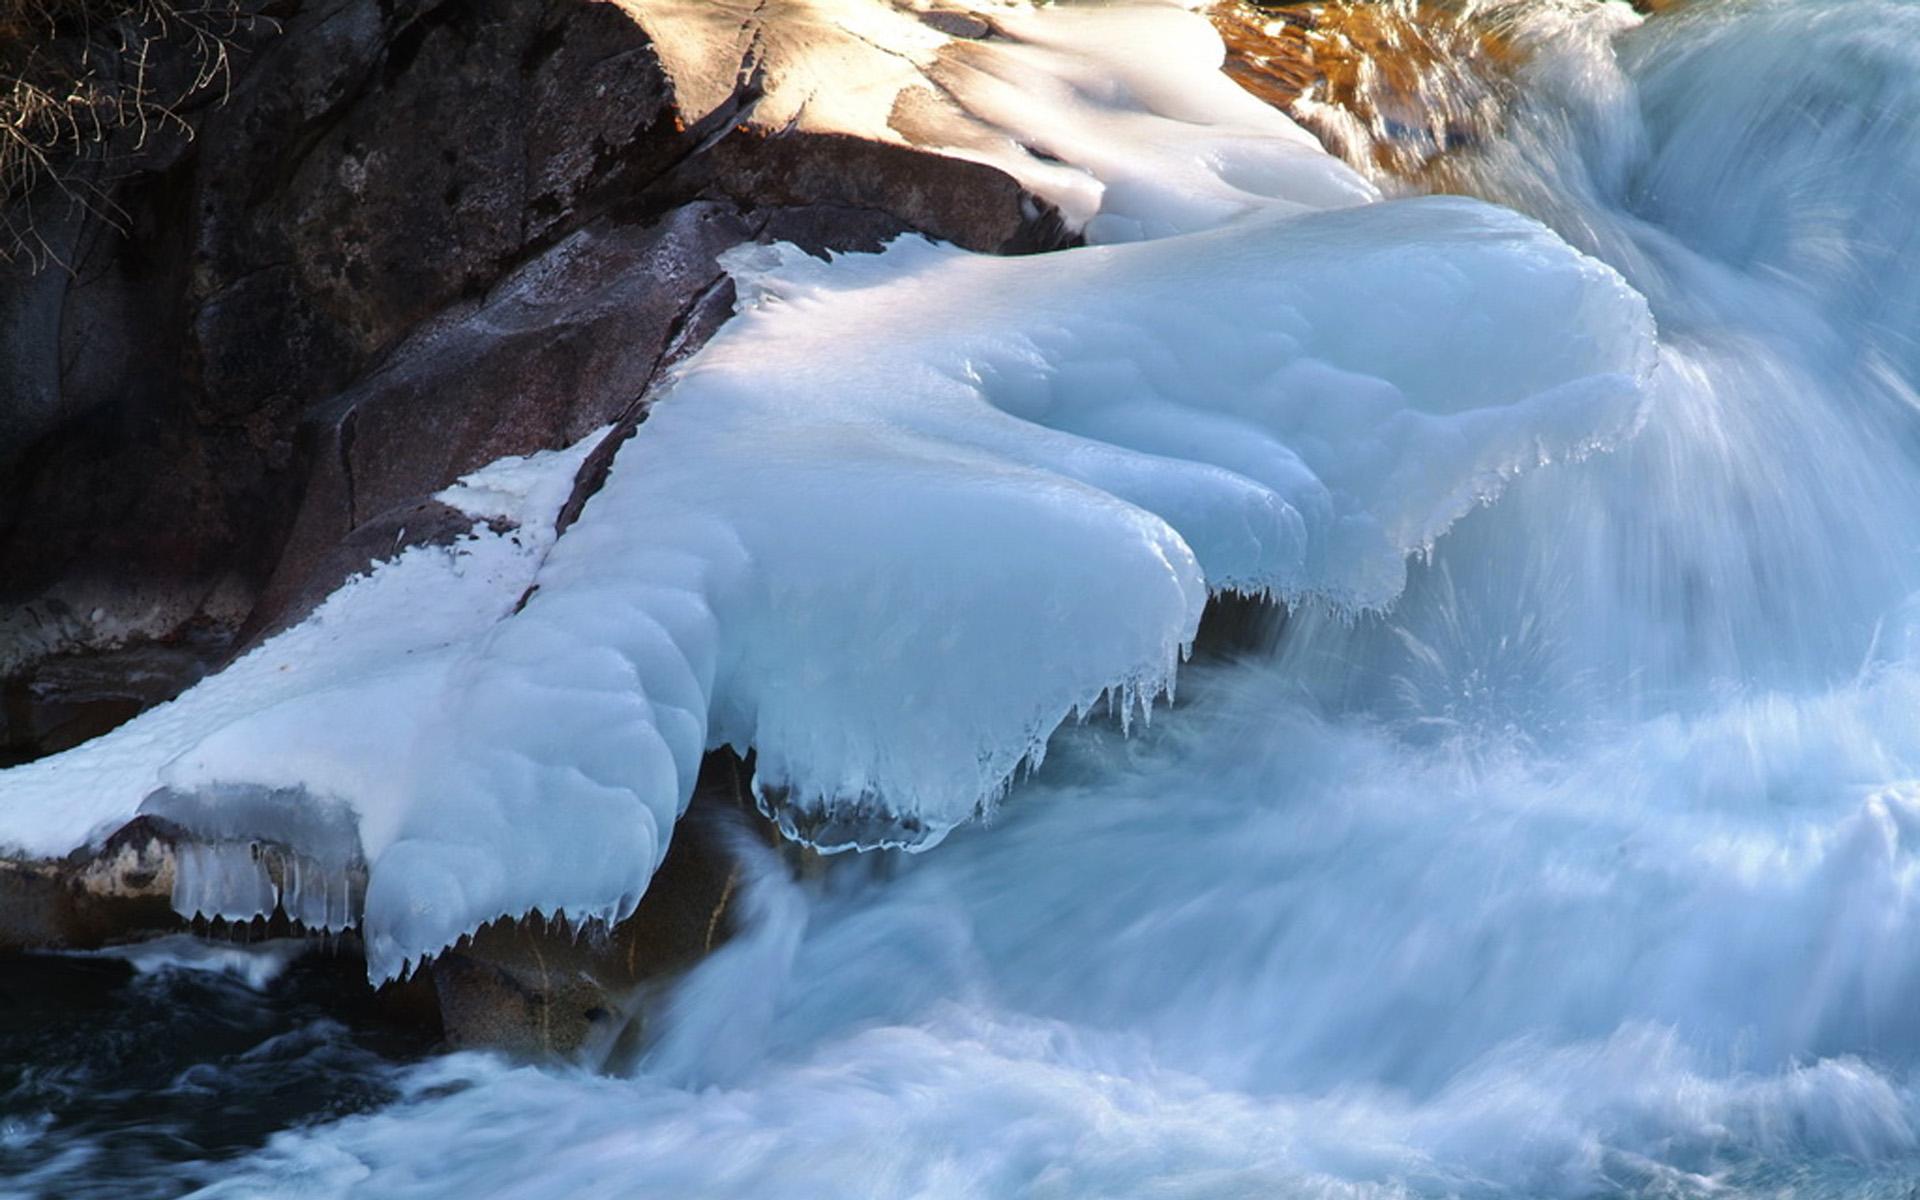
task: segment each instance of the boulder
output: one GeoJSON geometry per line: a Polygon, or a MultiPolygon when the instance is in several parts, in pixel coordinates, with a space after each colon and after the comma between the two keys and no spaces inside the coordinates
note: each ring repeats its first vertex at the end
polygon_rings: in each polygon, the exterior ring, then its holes
{"type": "Polygon", "coordinates": [[[185,924],[171,909],[178,832],[161,822],[141,817],[119,830],[101,845],[60,860],[25,860],[0,858],[0,955],[39,948],[88,948],[178,930],[185,924]]]}
{"type": "Polygon", "coordinates": [[[786,238],[815,251],[867,249],[910,229],[990,252],[1045,249],[1069,237],[1052,212],[995,168],[815,122],[769,126],[754,116],[777,83],[778,65],[755,56],[714,78],[669,74],[652,28],[694,8],[587,2],[311,0],[272,8],[278,24],[238,45],[229,96],[183,114],[194,136],[154,148],[145,169],[115,187],[119,224],[82,216],[48,232],[68,248],[72,271],[0,267],[0,340],[21,367],[0,397],[0,679],[61,654],[224,633],[236,652],[302,614],[343,577],[417,539],[447,537],[449,517],[430,498],[464,473],[502,455],[559,447],[602,425],[636,422],[664,365],[697,347],[730,310],[732,294],[713,257],[741,240],[786,238]]]}

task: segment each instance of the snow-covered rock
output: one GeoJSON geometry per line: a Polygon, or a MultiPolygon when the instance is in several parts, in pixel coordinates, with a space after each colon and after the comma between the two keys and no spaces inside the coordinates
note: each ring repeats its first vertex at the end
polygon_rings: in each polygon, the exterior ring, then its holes
{"type": "MultiPolygon", "coordinates": [[[[533,912],[609,922],[631,914],[661,860],[707,748],[756,751],[755,796],[788,835],[824,848],[926,846],[990,806],[1063,721],[1103,705],[1129,720],[1170,690],[1209,594],[1226,589],[1382,607],[1403,587],[1405,562],[1518,472],[1604,448],[1635,431],[1654,335],[1646,304],[1615,274],[1521,216],[1460,198],[1376,203],[1371,187],[1219,76],[1220,44],[1203,18],[1147,3],[1062,12],[994,11],[997,38],[912,61],[1033,164],[1028,182],[1109,244],[1003,259],[905,237],[881,253],[821,261],[789,248],[743,248],[726,255],[742,311],[684,367],[563,538],[551,526],[586,449],[491,468],[447,500],[497,521],[451,551],[408,551],[202,687],[91,746],[0,777],[0,838],[49,853],[108,828],[141,801],[212,843],[281,842],[325,876],[351,823],[369,873],[363,918],[371,975],[388,978],[496,918],[533,912]]],[[[278,898],[231,855],[175,894],[180,908],[236,913],[278,898]]],[[[339,920],[330,891],[301,904],[323,924],[339,920]]],[[[876,23],[906,17],[872,0],[876,23]]]]}
{"type": "Polygon", "coordinates": [[[1060,209],[1070,225],[1094,241],[1126,240],[1209,224],[1257,209],[1307,210],[1364,202],[1377,196],[1371,186],[1323,151],[1313,137],[1220,74],[1225,48],[1208,24],[1177,3],[1135,0],[1115,5],[1037,8],[1020,0],[963,0],[938,6],[901,0],[629,0],[689,114],[697,118],[738,102],[744,80],[752,96],[733,119],[756,129],[839,134],[938,151],[996,166],[1060,209]],[[969,24],[982,36],[954,36],[969,24]]]}

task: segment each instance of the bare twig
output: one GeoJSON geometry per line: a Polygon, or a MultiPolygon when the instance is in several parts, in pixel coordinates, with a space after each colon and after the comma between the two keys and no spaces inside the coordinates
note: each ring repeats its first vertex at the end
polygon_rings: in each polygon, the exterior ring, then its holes
{"type": "Polygon", "coordinates": [[[223,101],[232,83],[232,49],[237,39],[265,19],[251,13],[243,0],[0,0],[0,261],[25,261],[33,270],[61,262],[56,251],[36,227],[29,194],[44,197],[48,188],[61,199],[117,225],[125,216],[112,202],[113,184],[137,166],[138,156],[162,130],[192,136],[181,107],[217,91],[223,101]]]}

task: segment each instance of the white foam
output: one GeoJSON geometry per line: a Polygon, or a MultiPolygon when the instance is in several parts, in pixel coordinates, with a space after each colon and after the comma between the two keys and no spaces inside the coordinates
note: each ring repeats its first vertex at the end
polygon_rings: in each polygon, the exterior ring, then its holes
{"type": "Polygon", "coordinates": [[[206,939],[182,934],[168,936],[139,943],[86,952],[68,952],[70,956],[117,959],[129,963],[139,975],[173,971],[206,972],[235,977],[257,992],[265,989],[313,945],[304,939],[274,939],[244,944],[206,939]]]}

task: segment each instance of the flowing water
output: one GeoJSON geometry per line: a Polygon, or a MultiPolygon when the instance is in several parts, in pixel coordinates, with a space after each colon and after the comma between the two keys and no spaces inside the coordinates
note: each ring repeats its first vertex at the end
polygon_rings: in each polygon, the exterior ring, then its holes
{"type": "Polygon", "coordinates": [[[391,1064],[425,1051],[425,1041],[398,1033],[376,1018],[358,959],[283,940],[250,946],[205,945],[179,936],[144,945],[122,958],[94,954],[8,960],[0,971],[0,1197],[49,1196],[67,1200],[180,1194],[209,1172],[211,1161],[245,1152],[288,1125],[334,1118],[389,1102],[398,1095],[391,1064]]]}
{"type": "MultiPolygon", "coordinates": [[[[162,1194],[217,1177],[207,1196],[1263,1197],[1309,1195],[1916,1195],[1920,1182],[1920,341],[1920,6],[1888,0],[1765,0],[1697,6],[1638,25],[1622,8],[1537,0],[1496,13],[1530,55],[1504,136],[1447,168],[1456,185],[1531,213],[1620,270],[1652,301],[1665,345],[1644,431],[1620,452],[1531,474],[1442,539],[1392,613],[1356,620],[1307,609],[1276,622],[1262,645],[1189,671],[1178,708],[1130,738],[1100,726],[1071,731],[990,828],[963,831],[924,857],[866,856],[803,884],[768,862],[750,889],[748,930],[680,985],[662,1039],[616,1073],[541,1071],[471,1054],[366,1071],[397,1098],[368,1113],[279,1134],[257,1153],[219,1167],[156,1167],[125,1194],[162,1194]]],[[[96,1133],[3,1126],[0,1138],[86,1141],[96,1133]]]]}

